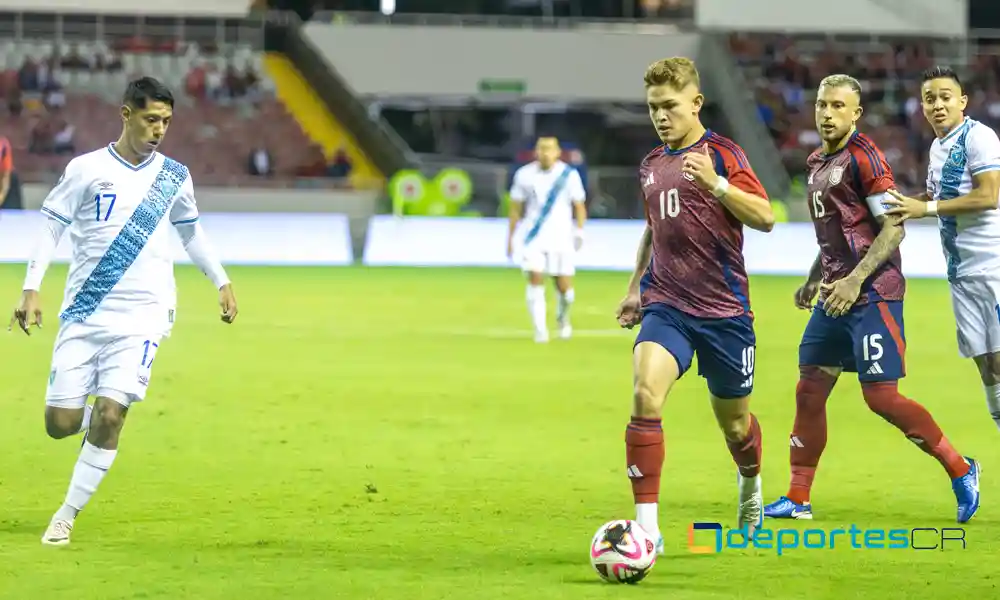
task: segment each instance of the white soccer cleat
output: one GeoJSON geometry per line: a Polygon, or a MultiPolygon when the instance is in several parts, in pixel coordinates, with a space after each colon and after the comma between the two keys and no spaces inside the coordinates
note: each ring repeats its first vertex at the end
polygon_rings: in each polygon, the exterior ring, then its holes
{"type": "Polygon", "coordinates": [[[739,530],[747,526],[748,538],[752,540],[757,529],[761,528],[763,519],[763,506],[760,474],[748,479],[738,473],[739,501],[737,519],[737,526],[739,530]]]}
{"type": "Polygon", "coordinates": [[[560,325],[559,334],[560,339],[566,340],[572,338],[572,327],[569,323],[565,323],[560,325]]]}
{"type": "Polygon", "coordinates": [[[55,546],[64,546],[70,544],[70,537],[73,527],[73,522],[63,519],[59,519],[53,518],[41,539],[42,545],[55,546]]]}
{"type": "Polygon", "coordinates": [[[545,343],[549,342],[549,335],[548,331],[536,331],[534,338],[535,343],[545,343]]]}

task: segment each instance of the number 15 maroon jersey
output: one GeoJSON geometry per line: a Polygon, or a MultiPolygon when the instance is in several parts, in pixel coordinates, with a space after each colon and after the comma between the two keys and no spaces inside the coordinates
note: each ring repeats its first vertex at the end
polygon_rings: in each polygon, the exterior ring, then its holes
{"type": "MultiPolygon", "coordinates": [[[[830,283],[848,276],[868,251],[882,228],[867,199],[874,197],[876,203],[878,197],[895,186],[892,171],[881,151],[870,138],[859,132],[854,132],[843,149],[827,155],[821,149],[812,153],[807,161],[808,173],[809,211],[813,221],[820,250],[823,282],[830,283]]],[[[905,280],[901,270],[901,255],[898,247],[881,266],[863,283],[857,305],[880,300],[894,301],[903,299],[905,291],[905,280]]],[[[826,294],[821,292],[820,301],[824,301],[826,294]]],[[[885,209],[876,205],[880,213],[885,209]]]]}
{"type": "Polygon", "coordinates": [[[652,234],[652,259],[641,283],[642,305],[662,303],[693,316],[707,318],[723,318],[739,316],[750,312],[749,287],[743,254],[743,225],[709,192],[702,189],[690,178],[682,173],[684,155],[689,152],[704,153],[707,146],[717,174],[727,178],[731,186],[766,199],[766,193],[752,169],[742,148],[727,138],[708,131],[703,138],[690,147],[674,150],[661,145],[642,161],[639,172],[645,203],[646,219],[652,234]]]}

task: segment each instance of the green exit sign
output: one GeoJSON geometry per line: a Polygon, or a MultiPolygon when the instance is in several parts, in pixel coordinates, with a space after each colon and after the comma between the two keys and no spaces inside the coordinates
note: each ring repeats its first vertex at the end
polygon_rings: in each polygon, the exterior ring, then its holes
{"type": "Polygon", "coordinates": [[[479,93],[486,93],[517,94],[522,94],[526,93],[526,81],[517,79],[483,79],[479,81],[479,93]]]}

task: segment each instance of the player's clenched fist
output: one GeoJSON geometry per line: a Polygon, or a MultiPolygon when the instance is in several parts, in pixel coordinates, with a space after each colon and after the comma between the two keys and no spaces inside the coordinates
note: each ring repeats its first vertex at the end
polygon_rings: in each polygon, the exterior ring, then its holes
{"type": "Polygon", "coordinates": [[[624,328],[631,329],[641,321],[641,298],[639,292],[630,292],[621,302],[616,314],[619,325],[624,328]]]}
{"type": "Polygon", "coordinates": [[[42,315],[38,292],[34,290],[24,290],[19,306],[15,309],[8,327],[8,331],[12,330],[15,323],[28,335],[30,335],[30,327],[34,325],[41,329],[42,325],[42,315]]]}
{"type": "Polygon", "coordinates": [[[684,154],[682,172],[693,177],[694,181],[704,190],[714,190],[718,183],[718,175],[715,170],[712,158],[709,149],[707,142],[699,151],[690,151],[684,154]]]}

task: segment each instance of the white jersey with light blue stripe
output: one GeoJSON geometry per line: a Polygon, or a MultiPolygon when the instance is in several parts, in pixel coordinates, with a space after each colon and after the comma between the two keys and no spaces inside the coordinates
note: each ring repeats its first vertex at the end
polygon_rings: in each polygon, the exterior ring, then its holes
{"type": "Polygon", "coordinates": [[[524,245],[534,250],[557,252],[568,252],[573,250],[573,204],[585,201],[585,191],[579,171],[562,161],[557,161],[547,171],[536,161],[521,167],[515,172],[510,193],[511,202],[525,204],[524,215],[524,245]]]}
{"type": "Polygon", "coordinates": [[[72,255],[60,317],[63,322],[85,322],[125,334],[167,332],[172,324],[176,302],[172,246],[169,234],[170,224],[190,223],[199,219],[191,179],[185,166],[156,152],[138,166],[128,163],[109,146],[74,158],[44,202],[42,213],[68,226],[72,255]]]}
{"type": "MultiPolygon", "coordinates": [[[[935,139],[931,146],[927,182],[928,197],[937,200],[947,200],[971,193],[973,186],[973,177],[979,174],[1000,169],[1000,139],[993,129],[967,116],[964,122],[943,138],[935,139]]],[[[990,274],[1000,277],[1000,210],[987,210],[982,212],[952,217],[938,217],[941,239],[947,265],[949,280],[954,281],[960,278],[990,274]]]]}

